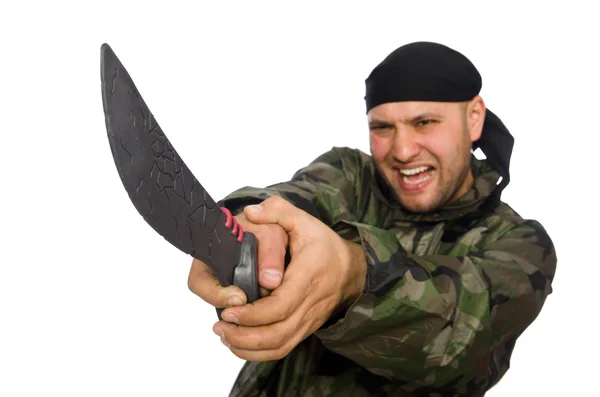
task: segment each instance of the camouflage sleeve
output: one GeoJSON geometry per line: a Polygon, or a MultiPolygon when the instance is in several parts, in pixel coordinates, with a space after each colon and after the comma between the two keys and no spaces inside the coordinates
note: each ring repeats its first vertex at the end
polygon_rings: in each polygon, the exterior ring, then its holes
{"type": "Polygon", "coordinates": [[[228,208],[234,215],[242,211],[245,206],[259,203],[272,196],[280,196],[306,212],[327,223],[331,219],[341,216],[345,216],[348,210],[347,200],[352,200],[355,194],[354,185],[350,183],[343,165],[346,156],[344,148],[334,147],[329,151],[319,156],[307,166],[297,171],[289,181],[273,185],[265,188],[245,187],[237,190],[218,202],[220,206],[228,208]]]}
{"type": "Polygon", "coordinates": [[[551,289],[556,263],[555,251],[552,243],[540,224],[534,221],[515,222],[511,220],[488,229],[485,239],[474,247],[458,244],[448,256],[438,255],[415,256],[404,250],[393,233],[375,227],[354,223],[367,258],[368,272],[363,294],[351,305],[341,319],[315,333],[327,348],[350,359],[375,374],[406,384],[406,388],[425,393],[450,388],[466,392],[475,388],[490,387],[506,372],[516,338],[534,321],[551,289]]]}

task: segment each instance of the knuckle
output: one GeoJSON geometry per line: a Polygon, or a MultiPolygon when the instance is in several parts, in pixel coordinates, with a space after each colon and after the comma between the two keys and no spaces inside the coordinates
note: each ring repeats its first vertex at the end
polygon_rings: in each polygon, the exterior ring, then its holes
{"type": "Polygon", "coordinates": [[[189,291],[195,294],[196,294],[196,290],[195,283],[191,277],[189,277],[188,280],[187,284],[189,291]]]}
{"type": "Polygon", "coordinates": [[[246,305],[239,310],[237,314],[238,316],[239,321],[249,325],[255,325],[256,323],[255,311],[255,307],[254,303],[247,303],[246,305]]]}
{"type": "Polygon", "coordinates": [[[192,292],[202,299],[210,304],[216,304],[215,300],[211,294],[210,294],[202,283],[195,283],[192,288],[192,292]]]}
{"type": "Polygon", "coordinates": [[[229,332],[225,334],[225,338],[227,342],[228,342],[230,346],[238,348],[240,347],[242,341],[239,339],[241,339],[239,336],[232,332],[229,332]]]}
{"type": "Polygon", "coordinates": [[[282,319],[290,317],[294,309],[294,306],[291,304],[287,304],[282,308],[281,317],[282,319]]]}
{"type": "Polygon", "coordinates": [[[249,324],[250,324],[253,326],[257,326],[261,324],[260,317],[261,316],[257,315],[253,310],[252,312],[250,312],[247,320],[249,324]]]}
{"type": "Polygon", "coordinates": [[[284,347],[285,343],[287,339],[284,335],[283,333],[277,333],[277,335],[272,338],[273,342],[271,347],[281,348],[284,347]]]}
{"type": "Polygon", "coordinates": [[[187,281],[188,289],[193,293],[209,304],[219,308],[225,307],[227,299],[227,294],[224,294],[225,291],[220,291],[220,285],[214,276],[207,272],[196,269],[191,271],[187,281]]]}
{"type": "Polygon", "coordinates": [[[281,209],[282,206],[285,205],[286,200],[283,198],[279,196],[273,196],[264,201],[268,202],[268,204],[273,206],[276,209],[281,209]]]}
{"type": "Polygon", "coordinates": [[[280,321],[284,320],[287,316],[288,309],[285,307],[281,307],[276,309],[274,314],[274,318],[276,321],[280,321]]]}
{"type": "Polygon", "coordinates": [[[237,349],[231,348],[229,348],[232,353],[239,358],[243,360],[250,360],[250,357],[243,353],[245,352],[242,351],[237,349]]]}
{"type": "Polygon", "coordinates": [[[289,352],[290,351],[286,348],[288,347],[282,347],[275,350],[273,356],[275,357],[272,359],[276,360],[280,360],[284,358],[289,352]]]}
{"type": "Polygon", "coordinates": [[[274,342],[273,340],[265,339],[266,338],[262,338],[256,341],[256,348],[260,350],[267,350],[271,349],[275,346],[277,346],[274,342]]]}

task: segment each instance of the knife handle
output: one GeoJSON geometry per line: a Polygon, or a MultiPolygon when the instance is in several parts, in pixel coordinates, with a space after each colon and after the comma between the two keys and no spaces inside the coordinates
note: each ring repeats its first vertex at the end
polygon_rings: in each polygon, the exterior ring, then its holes
{"type": "Polygon", "coordinates": [[[243,236],[243,240],[241,244],[240,256],[238,264],[234,269],[233,284],[243,290],[247,297],[247,303],[251,303],[259,299],[259,294],[257,252],[257,246],[255,234],[245,232],[243,236]]]}
{"type": "MultiPolygon", "coordinates": [[[[257,269],[258,265],[257,260],[257,247],[255,235],[249,232],[244,232],[241,244],[240,254],[236,265],[234,269],[233,280],[233,284],[241,289],[246,295],[247,299],[247,303],[251,303],[259,299],[259,289],[257,269]]],[[[222,320],[221,314],[224,309],[217,308],[217,313],[219,320],[222,320]]]]}

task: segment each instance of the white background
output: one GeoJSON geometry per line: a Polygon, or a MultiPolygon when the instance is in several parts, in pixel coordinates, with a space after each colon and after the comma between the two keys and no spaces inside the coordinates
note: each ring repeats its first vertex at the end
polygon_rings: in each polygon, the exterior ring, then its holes
{"type": "Polygon", "coordinates": [[[503,198],[523,216],[541,220],[556,244],[559,260],[554,290],[540,316],[518,341],[510,372],[488,396],[585,396],[596,394],[598,349],[596,321],[598,276],[597,195],[598,94],[597,23],[591,8],[570,0],[562,5],[486,5],[482,2],[370,2],[220,2],[59,2],[24,2],[0,7],[0,147],[2,151],[0,269],[0,396],[226,396],[243,362],[231,354],[211,331],[216,312],[186,288],[191,259],[168,244],[143,221],[129,201],[115,168],[106,136],[100,89],[100,45],[107,41],[125,65],[156,118],[180,154],[216,200],[244,185],[263,186],[290,178],[293,172],[333,145],[368,149],[363,83],[371,69],[396,47],[417,40],[437,41],[461,51],[473,61],[483,76],[482,97],[516,137],[512,161],[512,180],[503,198]]]}

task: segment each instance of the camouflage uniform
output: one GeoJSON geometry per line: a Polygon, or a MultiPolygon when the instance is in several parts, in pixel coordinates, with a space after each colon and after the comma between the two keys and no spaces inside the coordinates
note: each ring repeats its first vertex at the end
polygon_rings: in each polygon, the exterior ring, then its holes
{"type": "Polygon", "coordinates": [[[504,202],[489,199],[501,175],[485,160],[472,159],[473,188],[458,200],[438,212],[426,214],[408,213],[400,206],[387,186],[376,171],[371,157],[359,150],[335,147],[295,174],[291,181],[264,188],[244,187],[218,203],[237,213],[245,206],[277,194],[317,217],[344,238],[362,244],[369,265],[363,294],[343,312],[336,315],[281,360],[265,362],[246,362],[230,393],[235,397],[267,396],[481,396],[505,374],[517,337],[534,321],[551,290],[557,260],[555,250],[550,238],[540,223],[522,218],[504,202]]]}

